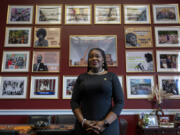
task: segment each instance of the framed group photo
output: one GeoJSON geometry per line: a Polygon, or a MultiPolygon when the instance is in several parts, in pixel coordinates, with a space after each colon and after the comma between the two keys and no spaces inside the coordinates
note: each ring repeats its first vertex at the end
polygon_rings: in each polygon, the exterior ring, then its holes
{"type": "Polygon", "coordinates": [[[149,24],[151,23],[150,14],[150,5],[146,5],[140,4],[139,5],[135,4],[131,5],[127,4],[127,6],[125,3],[124,8],[124,23],[127,24],[149,24]]]}
{"type": "Polygon", "coordinates": [[[126,72],[153,72],[154,70],[154,59],[153,52],[151,51],[145,51],[141,50],[143,51],[126,51],[126,72]]]}
{"type": "Polygon", "coordinates": [[[153,46],[152,39],[152,32],[151,27],[145,26],[147,27],[141,27],[143,26],[137,27],[137,26],[135,27],[125,27],[125,47],[128,48],[138,48],[151,47],[153,46]]]}
{"type": "Polygon", "coordinates": [[[71,35],[70,38],[70,49],[69,64],[70,66],[79,67],[87,66],[87,62],[88,56],[87,56],[90,49],[95,48],[100,48],[105,51],[107,64],[109,66],[117,66],[118,61],[117,60],[117,36],[115,35],[71,35]]]}
{"type": "Polygon", "coordinates": [[[35,27],[34,32],[34,47],[37,48],[60,48],[61,46],[61,42],[60,44],[61,38],[60,40],[61,34],[61,28],[59,27],[35,27]]]}
{"type": "Polygon", "coordinates": [[[30,47],[31,45],[31,36],[32,32],[31,31],[33,30],[29,27],[6,27],[5,42],[4,46],[7,47],[30,47]]]}
{"type": "Polygon", "coordinates": [[[166,98],[171,99],[180,99],[180,76],[174,76],[176,75],[172,76],[174,75],[167,76],[159,75],[158,78],[159,89],[164,93],[166,94],[170,94],[171,95],[168,97],[166,98]]]}
{"type": "Polygon", "coordinates": [[[11,76],[0,76],[0,99],[25,99],[27,95],[27,77],[23,76],[17,76],[19,77],[11,76]]]}
{"type": "Polygon", "coordinates": [[[150,75],[146,76],[142,76],[143,75],[139,76],[128,76],[126,77],[127,93],[127,98],[130,99],[148,99],[152,97],[152,90],[154,86],[154,77],[150,75]]]}
{"type": "Polygon", "coordinates": [[[29,68],[29,51],[4,51],[3,54],[2,68],[2,72],[28,72],[29,68]]]}
{"type": "Polygon", "coordinates": [[[62,98],[65,99],[71,99],[72,93],[72,91],[74,87],[75,83],[77,79],[77,76],[63,76],[63,93],[62,98]]]}
{"type": "Polygon", "coordinates": [[[92,6],[90,5],[65,5],[65,24],[77,24],[75,25],[82,24],[91,24],[92,22],[91,23],[92,19],[91,21],[92,17],[92,6]]]}
{"type": "Polygon", "coordinates": [[[21,5],[9,5],[8,8],[7,20],[7,24],[32,24],[33,14],[33,6],[21,5]]]}
{"type": "Polygon", "coordinates": [[[168,51],[163,50],[161,51],[157,51],[156,53],[157,71],[160,72],[179,72],[180,68],[179,70],[180,54],[179,56],[180,52],[180,51],[174,50],[175,51],[166,50],[168,51]]]}
{"type": "Polygon", "coordinates": [[[167,27],[155,27],[155,36],[156,40],[155,40],[157,48],[158,47],[180,47],[180,27],[176,26],[171,26],[167,27]]]}
{"type": "Polygon", "coordinates": [[[156,24],[160,24],[175,23],[179,23],[179,9],[178,4],[154,4],[153,7],[153,13],[154,23],[156,24]]]}
{"type": "Polygon", "coordinates": [[[33,52],[33,56],[32,71],[35,72],[59,72],[60,68],[60,53],[59,49],[58,51],[52,51],[54,50],[46,51],[43,50],[39,51],[35,51],[33,52]]]}
{"type": "Polygon", "coordinates": [[[58,97],[59,81],[59,77],[57,76],[32,76],[31,79],[31,85],[30,98],[35,99],[57,99],[58,97]]]}
{"type": "Polygon", "coordinates": [[[105,5],[96,4],[94,8],[95,12],[94,10],[94,16],[95,16],[94,20],[95,24],[120,24],[121,22],[121,5],[119,4],[115,5],[111,5],[103,4],[105,5]]]}
{"type": "Polygon", "coordinates": [[[36,24],[61,24],[62,18],[62,5],[36,5],[36,24]]]}

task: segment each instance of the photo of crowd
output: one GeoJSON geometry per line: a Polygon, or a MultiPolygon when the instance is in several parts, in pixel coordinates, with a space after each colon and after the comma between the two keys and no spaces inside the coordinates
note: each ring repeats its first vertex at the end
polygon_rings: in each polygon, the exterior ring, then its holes
{"type": "Polygon", "coordinates": [[[165,30],[161,31],[158,31],[158,43],[161,44],[178,44],[179,43],[178,36],[178,31],[176,30],[169,31],[165,30]]]}
{"type": "Polygon", "coordinates": [[[160,57],[160,68],[165,68],[163,69],[169,68],[167,69],[172,68],[177,68],[178,56],[179,55],[174,54],[170,55],[172,54],[161,54],[160,57]]]}
{"type": "Polygon", "coordinates": [[[163,79],[162,82],[162,90],[166,92],[167,93],[169,93],[175,95],[179,95],[180,94],[178,88],[179,88],[178,83],[178,79],[163,79]]]}

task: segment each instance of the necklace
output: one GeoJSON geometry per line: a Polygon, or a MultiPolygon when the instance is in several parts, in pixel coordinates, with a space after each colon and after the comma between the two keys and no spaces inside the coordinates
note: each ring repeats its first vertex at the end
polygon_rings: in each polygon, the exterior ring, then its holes
{"type": "Polygon", "coordinates": [[[92,74],[96,75],[97,74],[101,74],[105,71],[104,68],[99,72],[95,73],[90,70],[89,73],[92,74]]]}

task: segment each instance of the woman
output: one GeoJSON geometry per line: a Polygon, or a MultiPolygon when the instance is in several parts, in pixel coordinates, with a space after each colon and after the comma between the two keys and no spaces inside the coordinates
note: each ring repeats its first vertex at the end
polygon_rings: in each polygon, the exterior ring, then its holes
{"type": "Polygon", "coordinates": [[[99,135],[119,135],[119,129],[118,116],[119,116],[124,104],[123,94],[122,89],[117,76],[113,73],[107,71],[107,66],[106,59],[104,51],[98,48],[94,48],[92,49],[91,49],[88,55],[88,69],[87,73],[84,73],[79,76],[75,84],[73,91],[71,102],[71,106],[74,113],[77,119],[75,126],[75,133],[78,135],[99,135]],[[112,97],[114,102],[114,106],[112,106],[112,97]]]}

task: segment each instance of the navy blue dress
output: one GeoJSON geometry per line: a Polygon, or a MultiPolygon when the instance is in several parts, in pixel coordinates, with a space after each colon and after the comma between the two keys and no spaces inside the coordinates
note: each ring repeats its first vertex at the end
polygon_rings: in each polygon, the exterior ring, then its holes
{"type": "MultiPolygon", "coordinates": [[[[114,73],[110,72],[107,73],[102,75],[91,75],[87,73],[80,74],[76,82],[74,87],[71,102],[72,111],[76,108],[80,108],[82,112],[84,118],[88,120],[95,120],[100,121],[98,120],[103,120],[110,111],[114,112],[118,117],[124,105],[124,101],[122,89],[118,77],[114,73]],[[112,98],[114,102],[114,103],[113,107],[112,105],[112,98]]],[[[115,120],[112,124],[101,133],[101,135],[119,135],[119,125],[118,120],[115,120]]],[[[85,130],[77,120],[75,126],[75,131],[77,135],[87,135],[87,133],[85,130]]]]}

